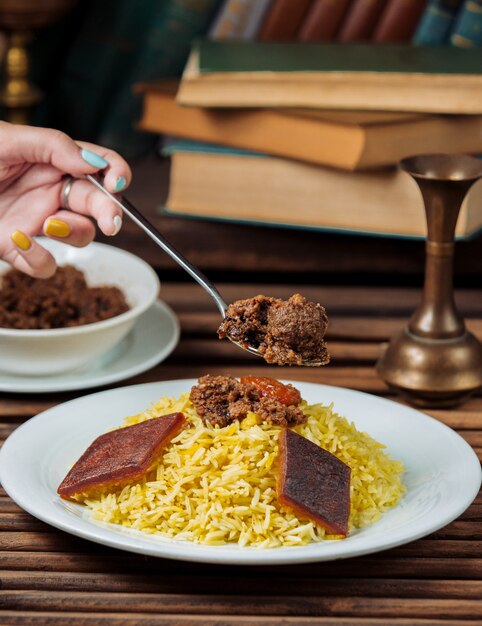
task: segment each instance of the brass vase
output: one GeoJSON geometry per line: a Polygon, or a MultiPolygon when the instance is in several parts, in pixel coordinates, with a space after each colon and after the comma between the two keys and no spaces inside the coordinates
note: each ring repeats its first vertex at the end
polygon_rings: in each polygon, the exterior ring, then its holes
{"type": "Polygon", "coordinates": [[[401,161],[400,167],[415,179],[421,191],[425,207],[427,227],[425,278],[421,304],[400,334],[394,337],[376,365],[377,372],[384,381],[412,404],[423,407],[450,407],[461,403],[482,385],[482,348],[477,339],[466,329],[465,324],[455,305],[453,293],[453,264],[455,227],[462,202],[469,189],[482,175],[482,161],[469,156],[436,154],[411,157],[401,161]]]}
{"type": "Polygon", "coordinates": [[[77,0],[0,0],[0,28],[6,35],[6,49],[3,75],[0,87],[0,104],[5,110],[5,120],[14,123],[28,123],[32,107],[42,100],[43,94],[29,79],[30,61],[27,49],[27,45],[34,32],[51,24],[62,17],[64,13],[72,8],[77,0]]]}

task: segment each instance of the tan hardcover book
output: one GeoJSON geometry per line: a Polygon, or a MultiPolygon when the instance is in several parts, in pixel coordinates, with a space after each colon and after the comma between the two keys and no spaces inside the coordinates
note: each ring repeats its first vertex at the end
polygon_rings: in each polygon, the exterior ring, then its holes
{"type": "Polygon", "coordinates": [[[397,163],[401,158],[423,152],[473,153],[482,152],[482,116],[445,116],[375,112],[268,109],[207,109],[196,107],[181,107],[175,102],[176,83],[154,83],[137,86],[143,97],[143,111],[138,127],[147,131],[262,152],[349,170],[353,170],[397,163]]]}
{"type": "Polygon", "coordinates": [[[312,43],[251,43],[202,41],[193,48],[182,78],[178,94],[178,103],[189,106],[226,107],[290,107],[403,111],[458,114],[482,114],[482,75],[480,71],[480,60],[475,52],[464,48],[396,45],[312,43]]]}
{"type": "MultiPolygon", "coordinates": [[[[418,186],[408,174],[395,168],[364,172],[347,172],[284,159],[203,147],[187,142],[187,147],[173,145],[168,151],[171,155],[170,188],[165,210],[177,215],[255,223],[412,237],[424,237],[427,232],[422,198],[418,186]]],[[[482,226],[482,179],[472,187],[462,206],[456,230],[457,238],[465,238],[477,232],[482,226]]]]}

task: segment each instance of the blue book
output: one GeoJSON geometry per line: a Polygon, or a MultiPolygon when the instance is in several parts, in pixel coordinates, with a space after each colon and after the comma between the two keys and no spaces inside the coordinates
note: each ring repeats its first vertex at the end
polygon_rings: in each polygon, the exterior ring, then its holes
{"type": "Polygon", "coordinates": [[[462,0],[429,0],[427,5],[418,25],[412,40],[415,45],[439,45],[446,42],[458,10],[462,4],[462,0]]]}
{"type": "MultiPolygon", "coordinates": [[[[482,0],[465,0],[459,12],[456,17],[450,36],[450,43],[455,46],[464,47],[477,47],[482,45],[482,0]]],[[[481,72],[482,70],[482,61],[481,63],[481,72]]]]}

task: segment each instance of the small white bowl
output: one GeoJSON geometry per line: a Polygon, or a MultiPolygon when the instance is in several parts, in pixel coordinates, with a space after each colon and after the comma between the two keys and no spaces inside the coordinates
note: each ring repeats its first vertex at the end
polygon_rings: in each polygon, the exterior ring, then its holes
{"type": "MultiPolygon", "coordinates": [[[[103,285],[116,286],[122,290],[130,307],[128,311],[112,318],[81,326],[53,329],[27,330],[0,328],[0,370],[18,375],[30,376],[53,375],[76,369],[98,358],[126,336],[141,314],[151,307],[158,297],[160,286],[159,280],[154,270],[140,258],[119,248],[94,242],[83,248],[75,248],[56,241],[41,237],[37,240],[54,255],[58,265],[71,264],[83,272],[89,286],[99,286],[103,285]]],[[[0,261],[0,276],[11,268],[7,263],[0,261]]]]}

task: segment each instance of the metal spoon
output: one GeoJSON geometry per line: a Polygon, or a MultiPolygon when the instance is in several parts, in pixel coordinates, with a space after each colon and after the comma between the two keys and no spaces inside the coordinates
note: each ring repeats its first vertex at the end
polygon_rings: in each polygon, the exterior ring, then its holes
{"type": "MultiPolygon", "coordinates": [[[[127,215],[158,245],[170,256],[193,278],[204,288],[214,301],[224,320],[228,306],[212,282],[196,267],[192,264],[166,240],[154,226],[124,197],[120,198],[111,193],[92,175],[86,175],[86,178],[121,208],[123,212],[127,215]]],[[[258,350],[250,346],[245,346],[240,343],[230,339],[237,346],[261,357],[262,357],[258,350]]]]}
{"type": "MultiPolygon", "coordinates": [[[[124,197],[119,197],[109,192],[95,176],[91,175],[86,175],[87,179],[121,208],[123,212],[127,215],[158,245],[170,256],[193,278],[198,282],[213,299],[220,312],[224,321],[228,306],[212,282],[196,267],[192,264],[168,242],[152,224],[124,197]]],[[[235,341],[228,336],[228,339],[237,346],[251,353],[263,358],[263,355],[254,347],[235,341]]],[[[321,366],[322,362],[307,361],[303,361],[303,366],[321,366]]]]}

